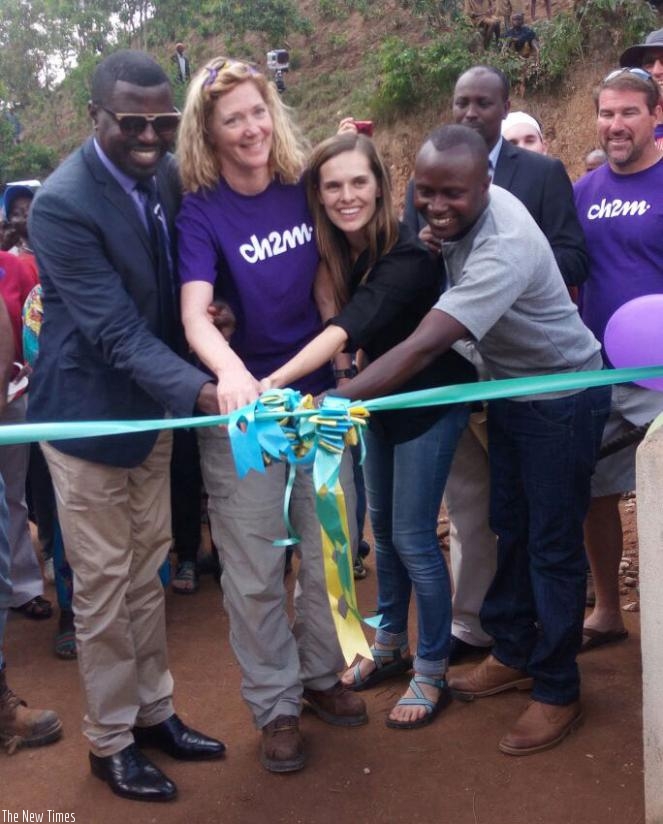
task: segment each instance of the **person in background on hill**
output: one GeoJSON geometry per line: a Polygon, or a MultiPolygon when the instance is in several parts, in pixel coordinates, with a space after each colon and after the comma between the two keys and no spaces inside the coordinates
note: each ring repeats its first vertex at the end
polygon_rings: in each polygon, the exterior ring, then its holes
{"type": "MultiPolygon", "coordinates": [[[[587,276],[587,259],[583,234],[575,210],[572,185],[561,161],[517,147],[501,137],[501,125],[510,110],[508,79],[500,70],[490,66],[474,66],[457,79],[453,95],[452,115],[455,122],[470,127],[482,137],[488,150],[493,183],[508,190],[523,203],[547,238],[565,282],[570,286],[581,284],[587,276]]],[[[481,625],[479,613],[485,594],[493,579],[497,562],[495,536],[489,525],[489,469],[486,448],[486,417],[484,412],[475,412],[459,443],[445,492],[445,498],[450,517],[450,552],[454,584],[452,640],[450,664],[458,663],[465,656],[490,645],[491,639],[481,625]]],[[[426,223],[414,207],[414,185],[411,181],[406,192],[405,221],[416,233],[426,228],[426,223]]],[[[464,349],[481,374],[485,373],[475,347],[463,344],[464,349]]],[[[431,251],[439,256],[440,247],[435,238],[427,235],[431,251]]]]}
{"type": "MultiPolygon", "coordinates": [[[[663,159],[655,144],[654,129],[662,114],[658,85],[648,73],[639,68],[624,68],[607,74],[595,95],[598,140],[607,155],[607,162],[575,183],[575,199],[587,241],[590,264],[588,278],[581,288],[580,304],[582,319],[602,343],[608,318],[624,303],[644,295],[663,293],[663,159]]],[[[596,598],[594,609],[585,621],[583,646],[586,650],[626,638],[619,596],[619,567],[623,550],[623,533],[619,510],[621,494],[635,489],[635,443],[599,461],[592,482],[592,500],[585,526],[586,547],[592,571],[596,598]]],[[[638,426],[650,423],[663,409],[663,393],[630,384],[618,384],[613,387],[611,415],[605,427],[604,442],[611,441],[638,426]]]]}
{"type": "Polygon", "coordinates": [[[493,0],[464,0],[464,11],[465,15],[470,21],[481,33],[483,48],[487,50],[492,39],[498,44],[500,35],[500,23],[499,19],[496,15],[493,0]]]}
{"type": "MultiPolygon", "coordinates": [[[[449,686],[464,699],[482,698],[513,689],[525,690],[533,686],[532,700],[498,747],[508,755],[528,755],[557,745],[580,722],[579,674],[575,658],[580,646],[586,581],[582,526],[589,501],[590,481],[610,403],[610,389],[599,387],[488,402],[490,473],[490,523],[498,538],[498,569],[481,609],[481,621],[494,640],[493,651],[477,667],[449,677],[449,686]]],[[[403,383],[465,337],[473,339],[491,379],[535,376],[561,372],[571,374],[601,368],[600,344],[582,322],[565,285],[548,241],[517,197],[490,183],[487,146],[475,131],[458,125],[436,128],[418,153],[414,171],[416,205],[428,223],[429,233],[438,239],[450,286],[409,337],[376,360],[335,394],[350,398],[371,398],[398,390],[403,383]]]]}
{"type": "Polygon", "coordinates": [[[502,137],[509,142],[518,147],[541,154],[547,154],[547,145],[543,137],[542,127],[539,121],[531,115],[521,111],[512,111],[502,122],[501,129],[502,137]]]}
{"type": "Polygon", "coordinates": [[[585,172],[587,173],[596,169],[607,162],[607,155],[603,149],[593,149],[585,156],[585,172]]]}
{"type": "MultiPolygon", "coordinates": [[[[446,564],[440,553],[436,529],[444,486],[457,441],[465,427],[470,409],[464,404],[403,412],[379,413],[371,417],[366,435],[365,475],[370,517],[375,540],[378,581],[378,612],[382,617],[370,658],[362,658],[342,676],[343,683],[354,690],[365,689],[409,670],[408,612],[412,589],[416,597],[418,630],[414,675],[407,690],[388,715],[387,726],[408,730],[429,724],[451,700],[446,680],[451,627],[451,594],[446,564]]],[[[438,298],[441,288],[439,268],[409,230],[397,221],[393,208],[389,175],[372,141],[347,124],[347,131],[319,144],[313,152],[307,171],[307,192],[322,258],[333,278],[339,312],[301,352],[270,375],[264,385],[283,387],[323,364],[343,350],[362,351],[370,362],[407,337],[438,298]]],[[[474,380],[477,372],[462,356],[450,351],[403,385],[403,392],[474,380]]]]}
{"type": "MultiPolygon", "coordinates": [[[[8,687],[3,656],[3,643],[8,609],[11,603],[12,585],[10,574],[11,558],[8,536],[9,524],[9,515],[6,503],[3,477],[0,473],[0,743],[4,745],[10,754],[14,752],[21,746],[39,746],[54,742],[62,736],[62,725],[56,713],[49,710],[31,709],[8,687]]],[[[4,417],[7,400],[9,380],[15,355],[14,331],[4,300],[0,295],[0,418],[4,417]]]]}
{"type": "Polygon", "coordinates": [[[519,12],[514,14],[511,19],[513,25],[506,30],[502,36],[507,47],[514,50],[520,57],[527,58],[533,56],[538,62],[540,50],[540,44],[536,32],[532,29],[524,25],[524,15],[519,12]]]}
{"type": "MultiPolygon", "coordinates": [[[[620,66],[625,67],[641,67],[650,73],[658,85],[663,99],[663,28],[652,32],[645,38],[645,42],[631,47],[625,50],[620,57],[620,66]]],[[[663,153],[663,115],[657,121],[655,129],[655,141],[658,149],[663,153]]]]}
{"type": "MultiPolygon", "coordinates": [[[[186,194],[177,220],[183,321],[188,343],[212,375],[219,377],[218,400],[222,415],[258,399],[260,381],[321,331],[320,307],[334,302],[328,290],[324,301],[318,277],[319,259],[302,177],[307,148],[272,82],[248,62],[218,57],[210,61],[191,80],[178,140],[179,165],[186,194]],[[236,328],[229,343],[210,320],[208,309],[215,297],[227,301],[236,318],[236,328]]],[[[306,754],[298,723],[303,703],[327,723],[351,727],[368,722],[364,701],[342,685],[337,675],[344,664],[325,585],[320,531],[310,470],[297,471],[291,499],[291,518],[301,538],[295,550],[299,558],[293,627],[286,612],[287,593],[284,584],[284,547],[276,548],[273,540],[284,537],[283,502],[289,469],[283,462],[272,462],[263,473],[251,472],[239,480],[233,459],[228,428],[199,429],[202,476],[209,496],[210,533],[221,554],[224,601],[230,620],[230,640],[242,672],[242,694],[262,735],[261,763],[267,770],[280,773],[303,769],[306,754]]],[[[333,369],[327,364],[293,386],[315,396],[334,385],[333,369]]],[[[356,507],[350,453],[346,451],[339,471],[349,513],[356,507]]],[[[348,518],[352,545],[356,548],[356,520],[348,518]]],[[[338,378],[347,374],[337,359],[338,378]]]]}
{"type": "MultiPolygon", "coordinates": [[[[29,231],[38,262],[43,291],[44,317],[29,409],[30,421],[150,419],[218,412],[217,391],[209,376],[178,355],[184,350],[174,279],[174,217],[180,198],[180,183],[170,150],[179,122],[167,74],[147,53],[122,49],[101,60],[93,74],[88,109],[95,133],[59,166],[36,195],[29,219],[29,231]]],[[[177,759],[191,761],[224,757],[225,745],[186,726],[173,711],[173,680],[167,660],[164,590],[158,574],[171,544],[169,473],[172,430],[42,442],[55,488],[60,526],[74,578],[74,605],[78,659],[85,709],[83,728],[89,747],[90,771],[120,797],[167,802],[177,797],[177,786],[141,751],[153,747],[177,759]]]]}
{"type": "Polygon", "coordinates": [[[182,42],[178,42],[175,47],[175,52],[172,54],[170,59],[175,68],[175,74],[177,82],[184,84],[189,82],[191,75],[190,61],[185,52],[185,46],[182,42]]]}

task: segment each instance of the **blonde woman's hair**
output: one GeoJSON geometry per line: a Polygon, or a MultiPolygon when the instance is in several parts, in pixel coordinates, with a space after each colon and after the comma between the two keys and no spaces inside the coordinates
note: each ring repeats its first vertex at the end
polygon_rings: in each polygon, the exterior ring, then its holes
{"type": "Polygon", "coordinates": [[[265,102],[273,124],[272,146],[269,159],[270,174],[278,176],[283,183],[294,183],[299,180],[305,166],[309,146],[290,114],[290,110],[282,102],[274,84],[254,66],[246,62],[219,57],[207,63],[194,77],[190,83],[179,131],[176,151],[184,189],[188,192],[196,192],[201,189],[211,189],[217,184],[221,173],[219,162],[212,145],[209,127],[217,99],[242,84],[248,82],[254,85],[265,102]]]}
{"type": "Polygon", "coordinates": [[[308,201],[314,220],[316,240],[321,257],[330,271],[335,299],[339,308],[346,304],[349,298],[349,279],[352,268],[351,251],[346,235],[331,222],[319,198],[321,169],[326,162],[339,155],[356,149],[366,156],[381,192],[377,199],[376,210],[366,227],[368,255],[367,265],[362,278],[362,283],[374,265],[393,248],[398,238],[398,221],[394,210],[389,172],[371,139],[361,134],[341,133],[318,144],[312,152],[306,175],[306,185],[308,201]]]}

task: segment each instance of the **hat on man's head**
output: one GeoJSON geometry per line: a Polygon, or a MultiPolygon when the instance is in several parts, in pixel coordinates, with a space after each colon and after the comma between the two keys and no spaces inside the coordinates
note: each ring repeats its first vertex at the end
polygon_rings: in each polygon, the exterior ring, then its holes
{"type": "Polygon", "coordinates": [[[512,127],[518,125],[526,125],[534,129],[538,134],[541,140],[543,140],[542,128],[540,123],[533,116],[521,111],[512,111],[502,120],[501,129],[502,135],[512,127]]]}
{"type": "Polygon", "coordinates": [[[651,32],[646,38],[645,42],[628,48],[624,51],[620,57],[620,66],[625,67],[636,67],[641,65],[646,51],[653,48],[658,48],[663,49],[663,28],[651,32]]]}

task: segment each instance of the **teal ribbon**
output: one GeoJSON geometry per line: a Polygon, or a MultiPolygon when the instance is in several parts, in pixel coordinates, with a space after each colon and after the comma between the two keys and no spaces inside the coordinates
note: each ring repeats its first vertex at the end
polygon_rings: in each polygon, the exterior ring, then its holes
{"type": "MultiPolygon", "coordinates": [[[[548,393],[644,380],[663,376],[663,366],[654,366],[555,374],[523,378],[507,379],[449,386],[383,397],[364,402],[352,401],[352,407],[361,406],[371,412],[505,398],[548,393]]],[[[26,424],[0,426],[0,445],[127,434],[165,429],[194,428],[229,424],[231,416],[219,415],[187,418],[126,421],[104,421],[26,424]]],[[[255,422],[273,421],[283,417],[283,412],[272,410],[263,403],[263,409],[255,408],[255,422]]],[[[301,409],[290,412],[290,416],[307,418],[315,415],[317,410],[301,409]]],[[[246,407],[234,414],[236,420],[247,414],[246,407]]],[[[271,443],[270,437],[263,436],[264,443],[271,443]]],[[[256,463],[251,463],[252,468],[257,468],[256,463]]]]}
{"type": "MultiPolygon", "coordinates": [[[[329,396],[325,398],[320,409],[307,408],[300,394],[290,389],[268,391],[253,403],[229,415],[136,421],[110,421],[26,424],[0,426],[0,446],[9,444],[128,434],[155,430],[227,425],[235,464],[240,479],[251,470],[265,472],[265,464],[275,460],[289,462],[289,473],[284,504],[284,520],[288,529],[288,537],[275,542],[279,547],[299,542],[289,518],[289,503],[298,467],[313,462],[313,478],[316,491],[316,510],[331,550],[331,563],[338,575],[341,592],[334,604],[343,622],[348,614],[375,627],[380,625],[380,616],[364,619],[357,609],[345,508],[339,482],[340,463],[350,429],[354,429],[363,445],[361,410],[373,412],[545,394],[641,380],[663,376],[663,366],[622,369],[557,374],[448,386],[374,399],[365,403],[329,396]]],[[[345,633],[345,625],[341,623],[341,633],[345,633]]]]}

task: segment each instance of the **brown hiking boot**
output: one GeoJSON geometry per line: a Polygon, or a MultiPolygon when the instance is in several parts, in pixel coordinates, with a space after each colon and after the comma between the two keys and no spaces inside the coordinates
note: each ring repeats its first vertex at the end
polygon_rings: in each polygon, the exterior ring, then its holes
{"type": "Polygon", "coordinates": [[[580,724],[582,717],[581,705],[578,701],[562,706],[546,704],[538,701],[532,700],[525,711],[519,718],[514,726],[509,732],[499,743],[499,748],[502,752],[512,755],[527,755],[554,747],[559,743],[580,724]]]}
{"type": "Polygon", "coordinates": [[[303,700],[310,709],[326,722],[338,726],[357,726],[367,723],[368,719],[365,703],[361,697],[344,686],[341,681],[337,681],[335,685],[325,690],[303,689],[303,700]]]}
{"type": "Polygon", "coordinates": [[[62,725],[56,713],[49,710],[29,709],[7,685],[4,670],[0,674],[0,742],[4,744],[9,754],[13,754],[20,746],[33,747],[45,745],[60,739],[62,732],[62,725]]]}
{"type": "Polygon", "coordinates": [[[299,720],[297,716],[285,715],[279,715],[262,729],[262,740],[261,763],[268,770],[272,772],[287,772],[300,770],[304,767],[305,759],[302,737],[299,728],[299,720]]]}
{"type": "Polygon", "coordinates": [[[523,672],[503,664],[491,654],[490,654],[477,666],[464,673],[451,675],[448,680],[449,686],[456,696],[469,699],[489,696],[513,689],[524,690],[530,690],[533,684],[533,679],[523,672]]]}

